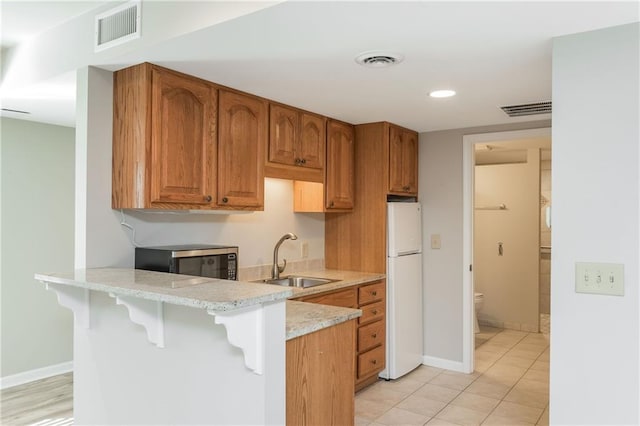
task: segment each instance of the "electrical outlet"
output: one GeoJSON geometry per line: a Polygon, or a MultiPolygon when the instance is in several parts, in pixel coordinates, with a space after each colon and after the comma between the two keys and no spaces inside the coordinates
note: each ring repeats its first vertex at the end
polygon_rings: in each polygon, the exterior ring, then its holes
{"type": "Polygon", "coordinates": [[[441,247],[441,239],[440,234],[432,234],[431,237],[431,248],[434,249],[440,249],[441,247]]]}
{"type": "Polygon", "coordinates": [[[303,258],[307,258],[309,255],[309,249],[308,242],[304,241],[303,243],[302,241],[300,245],[301,249],[301,257],[303,258]]]}
{"type": "Polygon", "coordinates": [[[575,289],[576,293],[583,293],[624,296],[624,264],[576,262],[575,289]]]}

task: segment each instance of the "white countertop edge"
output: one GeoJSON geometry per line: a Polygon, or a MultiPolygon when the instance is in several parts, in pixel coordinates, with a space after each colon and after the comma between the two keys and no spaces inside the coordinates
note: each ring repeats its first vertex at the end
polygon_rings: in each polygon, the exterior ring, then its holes
{"type": "MultiPolygon", "coordinates": [[[[154,301],[158,301],[171,304],[204,309],[212,311],[229,311],[271,302],[280,301],[284,301],[294,294],[290,288],[282,288],[282,290],[263,295],[247,297],[231,301],[225,301],[219,302],[202,300],[174,295],[163,294],[150,291],[126,288],[93,282],[83,281],[50,275],[38,273],[34,275],[35,279],[44,283],[50,283],[66,285],[95,291],[99,291],[112,294],[118,296],[127,296],[154,301]]],[[[107,268],[95,268],[98,269],[109,269],[107,268]]]]}
{"type": "Polygon", "coordinates": [[[287,303],[287,317],[286,340],[290,340],[305,335],[360,317],[363,312],[359,309],[355,309],[288,300],[287,303]],[[300,318],[301,310],[303,314],[311,314],[312,316],[308,318],[300,318]],[[297,311],[293,315],[290,309],[296,305],[297,311]]]}

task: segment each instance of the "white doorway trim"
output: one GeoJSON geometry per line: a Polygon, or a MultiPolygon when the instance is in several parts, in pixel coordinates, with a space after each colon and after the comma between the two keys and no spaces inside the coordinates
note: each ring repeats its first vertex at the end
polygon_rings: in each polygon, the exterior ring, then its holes
{"type": "Polygon", "coordinates": [[[465,135],[463,137],[463,266],[463,289],[462,293],[463,299],[462,303],[463,311],[463,368],[465,373],[472,373],[474,369],[474,305],[473,272],[469,269],[473,262],[473,207],[474,185],[474,145],[478,143],[513,141],[517,140],[542,137],[551,137],[551,127],[533,129],[465,135]]]}

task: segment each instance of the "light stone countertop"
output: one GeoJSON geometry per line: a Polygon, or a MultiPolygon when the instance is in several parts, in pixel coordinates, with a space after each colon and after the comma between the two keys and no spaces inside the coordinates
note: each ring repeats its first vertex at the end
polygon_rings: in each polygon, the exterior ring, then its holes
{"type": "Polygon", "coordinates": [[[286,302],[286,340],[288,340],[301,336],[351,320],[361,316],[362,312],[361,310],[311,303],[307,303],[290,300],[286,302]]]}
{"type": "Polygon", "coordinates": [[[216,311],[228,311],[274,301],[286,299],[293,294],[292,289],[287,287],[271,285],[257,285],[253,283],[209,278],[133,269],[107,268],[96,268],[94,269],[78,269],[72,273],[36,274],[35,279],[40,281],[71,286],[110,293],[117,296],[126,296],[216,311]]]}
{"type": "MultiPolygon", "coordinates": [[[[322,269],[295,273],[295,275],[330,279],[338,281],[309,288],[300,288],[252,282],[234,281],[124,268],[78,269],[72,273],[36,274],[35,279],[43,281],[110,293],[119,296],[128,296],[215,311],[228,311],[272,301],[302,297],[345,288],[360,284],[378,281],[385,278],[384,274],[322,269]]],[[[307,334],[359,317],[361,313],[359,309],[354,309],[288,300],[286,307],[286,336],[287,340],[307,334]]]]}

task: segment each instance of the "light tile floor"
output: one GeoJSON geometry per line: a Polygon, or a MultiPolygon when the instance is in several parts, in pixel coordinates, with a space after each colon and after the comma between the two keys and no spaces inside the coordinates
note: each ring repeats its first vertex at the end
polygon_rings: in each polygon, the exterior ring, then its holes
{"type": "Polygon", "coordinates": [[[548,425],[549,365],[549,335],[481,327],[481,333],[476,334],[475,371],[471,374],[463,374],[423,365],[400,379],[389,381],[382,380],[358,393],[355,401],[356,425],[464,425],[548,425]]]}

